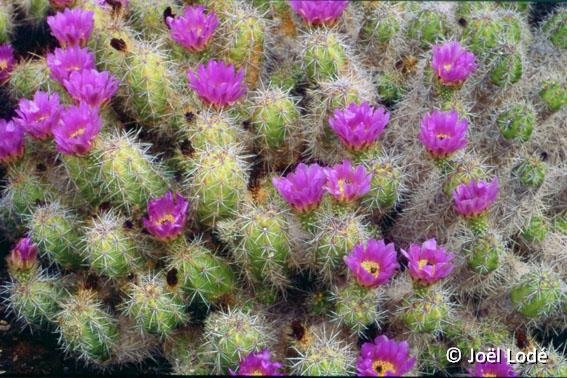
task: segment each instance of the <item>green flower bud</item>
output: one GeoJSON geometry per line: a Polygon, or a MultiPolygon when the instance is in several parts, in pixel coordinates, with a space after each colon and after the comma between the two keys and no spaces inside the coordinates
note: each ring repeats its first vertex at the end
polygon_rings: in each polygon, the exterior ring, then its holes
{"type": "Polygon", "coordinates": [[[362,287],[355,282],[351,282],[342,288],[336,288],[333,293],[333,297],[335,304],[335,310],[332,316],[340,323],[345,325],[353,331],[360,335],[372,324],[378,325],[381,316],[378,306],[382,292],[377,289],[362,287]]]}
{"type": "Polygon", "coordinates": [[[373,173],[371,184],[371,189],[368,195],[363,200],[363,205],[366,205],[373,209],[388,209],[394,206],[398,200],[401,181],[401,172],[399,168],[395,167],[388,161],[377,161],[368,162],[367,167],[369,172],[373,173]]]}
{"type": "Polygon", "coordinates": [[[435,333],[442,330],[449,314],[449,307],[443,294],[432,291],[427,293],[419,293],[410,298],[405,301],[405,306],[401,316],[405,324],[412,332],[425,333],[435,333]]]}
{"type": "Polygon", "coordinates": [[[403,96],[405,92],[405,88],[402,84],[402,79],[400,75],[394,72],[390,73],[385,73],[378,75],[376,79],[378,95],[379,95],[381,99],[387,103],[394,104],[398,102],[403,96]]]}
{"type": "Polygon", "coordinates": [[[499,268],[500,258],[504,251],[503,245],[493,235],[486,235],[470,243],[464,248],[467,255],[467,265],[474,271],[481,274],[487,274],[499,268]]]}

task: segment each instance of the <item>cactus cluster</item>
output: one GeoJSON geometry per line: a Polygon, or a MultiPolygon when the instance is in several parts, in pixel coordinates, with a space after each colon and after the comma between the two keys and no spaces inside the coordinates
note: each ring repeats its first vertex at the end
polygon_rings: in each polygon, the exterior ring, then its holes
{"type": "Polygon", "coordinates": [[[473,376],[557,376],[567,372],[564,354],[543,335],[565,332],[567,235],[566,231],[567,154],[566,7],[559,6],[537,25],[527,23],[533,4],[497,2],[393,2],[329,0],[157,0],[22,0],[0,3],[0,100],[14,105],[0,122],[0,235],[11,244],[5,260],[10,279],[3,283],[6,306],[23,325],[56,333],[62,350],[95,369],[116,369],[162,353],[174,374],[298,375],[366,375],[467,374],[473,376]],[[547,347],[548,365],[513,364],[502,357],[498,363],[449,362],[445,353],[449,347],[480,351],[496,348],[515,352],[547,347]],[[12,48],[16,20],[36,29],[45,23],[54,47],[32,55],[12,48]],[[521,328],[525,341],[513,338],[521,328]]]}

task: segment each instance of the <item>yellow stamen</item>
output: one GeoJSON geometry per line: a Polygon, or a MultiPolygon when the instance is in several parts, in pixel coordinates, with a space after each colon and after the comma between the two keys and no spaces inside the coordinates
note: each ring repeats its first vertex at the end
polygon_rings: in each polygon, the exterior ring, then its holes
{"type": "Polygon", "coordinates": [[[436,135],[437,139],[438,139],[442,140],[450,137],[450,135],[442,133],[440,133],[436,135]]]}
{"type": "Polygon", "coordinates": [[[172,223],[174,223],[175,219],[172,214],[166,214],[164,215],[156,222],[162,225],[167,222],[172,223]]]}
{"type": "Polygon", "coordinates": [[[4,70],[8,68],[8,61],[4,59],[2,60],[0,60],[0,70],[4,70]]]}
{"type": "MultiPolygon", "coordinates": [[[[423,269],[427,264],[428,266],[429,261],[426,259],[420,259],[418,262],[418,266],[419,270],[423,269]]],[[[431,265],[431,273],[433,274],[435,271],[435,266],[433,265],[431,265]]]]}
{"type": "Polygon", "coordinates": [[[380,271],[380,265],[375,261],[366,260],[361,263],[362,267],[376,278],[379,275],[380,271]]]}
{"type": "Polygon", "coordinates": [[[386,373],[396,373],[396,370],[394,366],[391,362],[380,360],[375,360],[372,365],[373,370],[377,373],[377,375],[381,377],[385,376],[386,373]]]}
{"type": "Polygon", "coordinates": [[[252,376],[262,376],[264,375],[262,371],[260,370],[255,370],[249,374],[252,376]]]}
{"type": "Polygon", "coordinates": [[[345,190],[344,185],[345,187],[345,180],[343,179],[339,179],[337,183],[337,184],[339,188],[339,193],[344,194],[345,190]]]}
{"type": "Polygon", "coordinates": [[[492,373],[485,373],[481,376],[483,377],[490,378],[496,378],[497,376],[496,374],[492,373]]]}
{"type": "Polygon", "coordinates": [[[80,128],[68,136],[71,138],[75,138],[79,136],[82,136],[85,132],[85,128],[80,128]]]}
{"type": "Polygon", "coordinates": [[[452,66],[452,64],[448,63],[450,64],[447,64],[443,65],[443,67],[447,72],[451,70],[452,66]]]}

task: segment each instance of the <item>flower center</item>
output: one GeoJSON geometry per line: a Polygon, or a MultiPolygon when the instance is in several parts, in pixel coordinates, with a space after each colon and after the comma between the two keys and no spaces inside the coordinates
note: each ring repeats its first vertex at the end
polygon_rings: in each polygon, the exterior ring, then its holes
{"type": "Polygon", "coordinates": [[[8,61],[4,59],[0,60],[0,70],[4,70],[7,69],[8,65],[8,61]]]}
{"type": "Polygon", "coordinates": [[[263,371],[259,369],[256,369],[254,370],[248,375],[253,376],[262,376],[264,375],[263,371]]]}
{"type": "MultiPolygon", "coordinates": [[[[418,266],[419,270],[423,270],[422,269],[429,264],[429,261],[426,259],[420,259],[418,262],[418,266]]],[[[436,272],[435,271],[435,267],[434,265],[430,265],[432,268],[432,273],[436,272]]]]}
{"type": "Polygon", "coordinates": [[[80,128],[78,129],[69,135],[70,138],[75,138],[79,136],[82,136],[85,132],[85,128],[80,128]]]}
{"type": "Polygon", "coordinates": [[[450,136],[449,134],[441,133],[440,133],[436,135],[437,139],[442,140],[449,138],[450,136]]]}
{"type": "Polygon", "coordinates": [[[165,224],[166,222],[170,223],[174,223],[175,219],[172,214],[169,213],[162,216],[162,217],[158,219],[157,223],[158,223],[161,225],[165,224]]]}
{"type": "Polygon", "coordinates": [[[488,378],[492,378],[492,377],[496,378],[497,376],[496,374],[492,373],[483,373],[482,377],[488,378]]]}
{"type": "Polygon", "coordinates": [[[451,70],[452,66],[452,64],[450,63],[443,65],[444,70],[447,72],[449,72],[451,70]]]}
{"type": "Polygon", "coordinates": [[[361,265],[368,273],[372,274],[375,278],[379,276],[380,270],[380,265],[375,261],[366,260],[361,263],[361,265]]]}
{"type": "Polygon", "coordinates": [[[385,376],[385,374],[389,372],[395,374],[396,370],[394,366],[391,362],[380,360],[376,360],[372,363],[372,367],[375,372],[376,372],[378,376],[385,376]]]}
{"type": "Polygon", "coordinates": [[[344,194],[345,190],[345,185],[346,181],[343,179],[339,179],[337,183],[339,191],[339,193],[344,194]]]}

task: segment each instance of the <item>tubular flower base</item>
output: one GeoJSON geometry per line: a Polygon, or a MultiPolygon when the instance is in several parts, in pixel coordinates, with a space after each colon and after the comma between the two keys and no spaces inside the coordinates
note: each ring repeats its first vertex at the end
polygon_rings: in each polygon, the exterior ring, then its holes
{"type": "Polygon", "coordinates": [[[185,8],[182,16],[174,17],[167,17],[166,22],[170,29],[171,38],[177,43],[186,49],[192,52],[198,52],[204,50],[211,39],[219,23],[219,19],[214,12],[205,13],[205,8],[202,6],[189,6],[185,8]]]}
{"type": "Polygon", "coordinates": [[[364,343],[361,348],[361,352],[356,365],[358,376],[402,376],[410,371],[415,364],[416,359],[410,356],[409,351],[409,346],[407,342],[397,342],[383,335],[377,337],[373,343],[364,343]]]}
{"type": "Polygon", "coordinates": [[[222,107],[231,105],[240,99],[247,91],[247,87],[244,81],[244,69],[236,70],[234,66],[220,61],[211,60],[205,65],[199,65],[196,71],[188,71],[189,87],[197,93],[201,100],[216,107],[222,107]]]}
{"type": "Polygon", "coordinates": [[[362,243],[355,246],[349,255],[344,257],[344,260],[349,269],[353,274],[355,279],[361,286],[368,287],[375,287],[383,284],[389,281],[399,267],[396,258],[396,251],[393,243],[385,244],[383,240],[375,240],[371,239],[366,243],[362,243]]]}
{"type": "Polygon", "coordinates": [[[432,284],[448,276],[452,271],[454,267],[452,263],[454,255],[448,252],[442,247],[438,246],[435,239],[431,239],[424,242],[421,246],[417,244],[411,244],[408,252],[402,249],[401,252],[408,260],[410,274],[414,280],[418,281],[427,285],[432,284]]]}
{"type": "Polygon", "coordinates": [[[238,370],[236,371],[229,369],[230,376],[284,376],[280,371],[282,364],[278,362],[273,362],[271,359],[271,352],[268,350],[264,350],[260,352],[248,354],[245,358],[240,361],[238,370]]]}
{"type": "Polygon", "coordinates": [[[348,0],[321,0],[317,1],[305,0],[289,0],[289,3],[294,12],[298,14],[306,23],[313,25],[332,25],[339,19],[348,5],[348,0]]]}
{"type": "Polygon", "coordinates": [[[187,217],[188,202],[183,196],[178,193],[174,194],[168,191],[164,196],[152,200],[148,202],[147,211],[148,216],[144,220],[144,226],[148,232],[158,239],[166,241],[174,239],[182,233],[186,223],[187,217]]]}
{"type": "Polygon", "coordinates": [[[318,207],[323,197],[325,191],[323,187],[327,180],[323,169],[317,164],[306,165],[302,163],[297,166],[294,172],[290,173],[285,177],[276,177],[272,178],[273,185],[286,202],[295,210],[301,213],[310,211],[318,207]]]}

